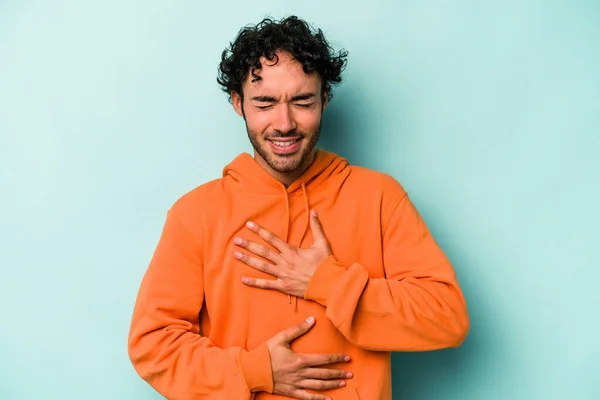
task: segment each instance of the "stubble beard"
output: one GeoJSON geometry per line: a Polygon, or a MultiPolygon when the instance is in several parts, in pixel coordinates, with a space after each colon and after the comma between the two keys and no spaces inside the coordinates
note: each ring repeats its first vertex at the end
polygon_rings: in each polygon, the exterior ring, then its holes
{"type": "MultiPolygon", "coordinates": [[[[269,145],[265,139],[262,147],[258,140],[258,134],[252,131],[246,126],[248,137],[255,151],[258,153],[271,169],[279,173],[290,173],[300,169],[320,139],[321,129],[321,121],[317,129],[307,145],[300,150],[300,153],[296,153],[289,155],[276,155],[266,149],[269,145]]],[[[271,138],[283,138],[293,136],[301,136],[303,141],[308,135],[299,131],[293,131],[283,134],[276,135],[271,138]]]]}

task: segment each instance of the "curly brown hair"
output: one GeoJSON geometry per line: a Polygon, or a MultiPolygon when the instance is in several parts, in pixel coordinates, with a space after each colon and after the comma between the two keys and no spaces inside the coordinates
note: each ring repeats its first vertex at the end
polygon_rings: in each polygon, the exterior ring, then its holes
{"type": "Polygon", "coordinates": [[[348,54],[344,49],[335,53],[325,38],[321,28],[315,31],[304,21],[295,16],[291,16],[277,21],[267,17],[254,26],[247,26],[241,29],[233,43],[222,52],[217,79],[218,83],[229,96],[230,102],[232,90],[243,96],[242,87],[244,81],[251,73],[253,81],[262,79],[254,72],[261,68],[260,58],[265,57],[270,61],[277,60],[277,52],[287,52],[302,65],[304,72],[308,74],[316,72],[320,75],[323,83],[322,87],[323,93],[327,92],[329,100],[333,97],[332,86],[341,83],[341,75],[347,63],[346,58],[348,54]]]}

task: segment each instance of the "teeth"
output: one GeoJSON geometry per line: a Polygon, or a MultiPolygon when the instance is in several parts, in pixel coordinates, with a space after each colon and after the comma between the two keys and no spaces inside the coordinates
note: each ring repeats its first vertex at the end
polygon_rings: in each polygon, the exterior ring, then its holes
{"type": "Polygon", "coordinates": [[[283,147],[287,147],[295,143],[298,140],[293,140],[295,141],[271,141],[278,146],[283,147]]]}

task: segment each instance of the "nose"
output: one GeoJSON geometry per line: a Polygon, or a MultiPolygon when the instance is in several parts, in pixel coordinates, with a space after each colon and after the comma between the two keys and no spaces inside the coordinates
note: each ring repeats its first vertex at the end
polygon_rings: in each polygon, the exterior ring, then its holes
{"type": "Polygon", "coordinates": [[[272,121],[272,126],[274,130],[285,133],[296,129],[296,124],[293,113],[290,109],[288,105],[284,105],[279,108],[277,113],[272,121]]]}

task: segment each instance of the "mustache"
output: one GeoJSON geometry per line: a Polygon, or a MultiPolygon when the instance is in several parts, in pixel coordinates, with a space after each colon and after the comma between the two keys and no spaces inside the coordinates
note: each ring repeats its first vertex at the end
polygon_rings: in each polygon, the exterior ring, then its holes
{"type": "Polygon", "coordinates": [[[269,140],[281,138],[281,139],[286,138],[301,138],[306,136],[304,133],[296,130],[292,130],[294,131],[282,132],[277,131],[272,135],[270,135],[265,139],[269,140]]]}

